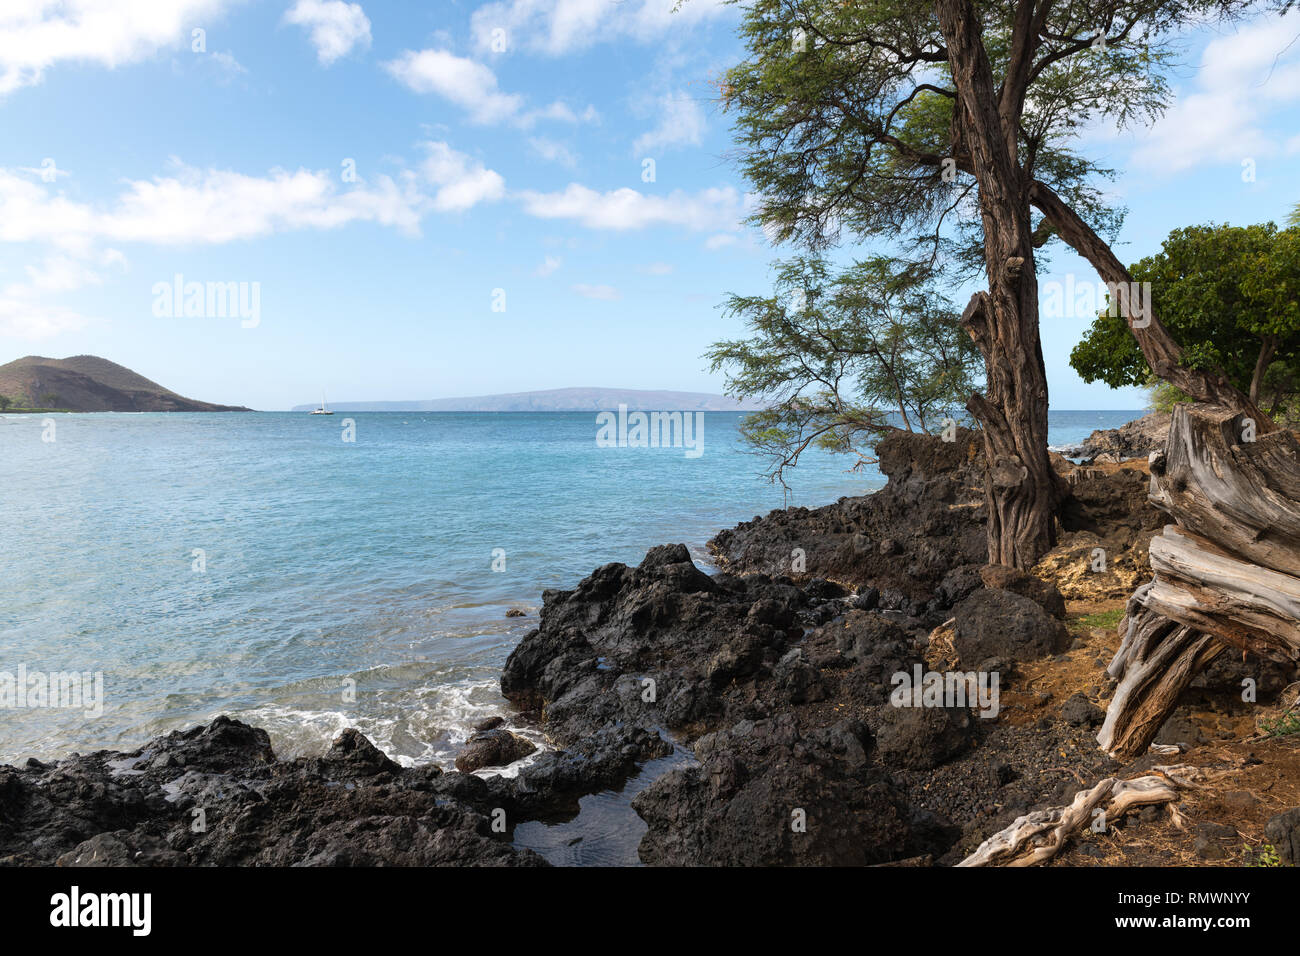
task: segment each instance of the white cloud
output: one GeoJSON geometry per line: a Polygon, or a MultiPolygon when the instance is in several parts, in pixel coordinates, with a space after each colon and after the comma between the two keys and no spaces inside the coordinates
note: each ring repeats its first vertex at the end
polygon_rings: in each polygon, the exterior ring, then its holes
{"type": "Polygon", "coordinates": [[[705,248],[712,251],[733,245],[738,242],[738,238],[735,234],[719,233],[709,237],[705,242],[705,248]]]}
{"type": "Polygon", "coordinates": [[[705,189],[693,194],[677,190],[666,196],[647,195],[627,187],[602,193],[573,182],[561,192],[545,193],[526,191],[519,194],[527,213],[537,218],[574,220],[589,228],[623,231],[658,225],[674,225],[698,231],[736,229],[740,218],[741,197],[730,187],[705,189]]]}
{"type": "Polygon", "coordinates": [[[228,51],[226,52],[213,52],[211,55],[212,59],[224,70],[232,76],[245,74],[249,71],[228,51]]]}
{"type": "Polygon", "coordinates": [[[50,182],[57,181],[58,178],[70,175],[68,171],[60,169],[52,158],[43,158],[41,167],[17,167],[20,171],[39,178],[44,181],[50,182]]]}
{"type": "Polygon", "coordinates": [[[422,175],[438,189],[433,199],[434,208],[440,211],[464,211],[481,202],[497,200],[505,196],[505,181],[499,174],[467,156],[454,150],[446,142],[428,142],[423,145],[428,154],[421,166],[422,175]]]}
{"type": "Polygon", "coordinates": [[[1215,38],[1206,45],[1193,88],[1180,90],[1174,106],[1146,133],[1139,135],[1132,159],[1137,164],[1171,173],[1209,162],[1236,163],[1278,154],[1286,148],[1268,127],[1276,108],[1300,102],[1300,44],[1293,43],[1300,17],[1270,14],[1257,19],[1231,35],[1215,38]]]}
{"type": "Polygon", "coordinates": [[[368,48],[371,43],[371,25],[360,4],[343,2],[343,0],[297,0],[296,4],[284,14],[284,21],[308,28],[311,42],[315,46],[319,62],[327,67],[357,47],[368,48]]]}
{"type": "Polygon", "coordinates": [[[437,95],[462,108],[474,123],[489,124],[514,117],[522,110],[523,97],[500,91],[495,73],[489,67],[466,58],[458,57],[446,51],[427,49],[419,52],[405,51],[396,59],[384,64],[385,69],[400,82],[416,93],[437,95]]]}
{"type": "Polygon", "coordinates": [[[563,166],[573,169],[577,164],[577,156],[563,144],[544,137],[531,137],[529,141],[529,145],[533,152],[544,160],[558,163],[563,166]]]}
{"type": "Polygon", "coordinates": [[[707,20],[721,16],[728,10],[726,0],[692,0],[683,4],[675,0],[519,0],[501,0],[481,6],[471,17],[471,30],[480,49],[491,49],[494,29],[505,30],[508,45],[556,56],[587,48],[597,43],[630,39],[643,43],[655,41],[671,30],[688,30],[707,20]]]}
{"type": "Polygon", "coordinates": [[[547,277],[556,271],[562,264],[562,258],[554,256],[546,255],[542,264],[538,266],[534,273],[537,277],[547,277]]]}
{"type": "Polygon", "coordinates": [[[695,100],[684,93],[666,94],[659,102],[660,118],[656,126],[636,139],[633,146],[634,153],[643,154],[653,150],[686,145],[700,145],[705,128],[704,112],[695,100]]]}
{"type": "Polygon", "coordinates": [[[18,175],[14,171],[0,169],[0,241],[53,240],[85,235],[93,230],[94,215],[89,206],[70,200],[18,175]]]}
{"type": "Polygon", "coordinates": [[[81,330],[89,323],[89,319],[75,312],[61,307],[44,305],[39,302],[12,297],[0,292],[0,337],[9,337],[27,340],[34,340],[52,337],[65,332],[81,330]]]}
{"type": "Polygon", "coordinates": [[[29,278],[27,285],[11,285],[4,291],[11,295],[21,295],[30,293],[71,291],[87,285],[97,285],[103,282],[101,275],[89,268],[84,262],[67,255],[61,254],[47,257],[40,265],[28,265],[25,270],[29,278]]]}
{"type": "Polygon", "coordinates": [[[565,103],[561,101],[555,101],[549,105],[541,109],[530,111],[519,118],[520,125],[531,126],[536,120],[543,119],[574,124],[598,122],[599,114],[593,105],[588,105],[580,115],[565,103]]]}
{"type": "Polygon", "coordinates": [[[97,220],[103,236],[122,241],[219,243],[268,235],[274,232],[306,228],[329,229],[356,221],[372,221],[411,233],[418,233],[422,197],[408,184],[400,186],[387,176],[378,177],[375,185],[342,191],[335,186],[335,176],[326,172],[273,170],[266,176],[251,176],[224,170],[201,171],[185,167],[178,176],[133,182],[112,211],[97,220]]]}
{"type": "Polygon", "coordinates": [[[592,285],[579,283],[572,286],[572,291],[586,298],[607,301],[614,301],[621,298],[621,293],[613,287],[608,285],[592,285]]]}
{"type": "Polygon", "coordinates": [[[395,59],[383,64],[385,70],[411,91],[421,94],[434,94],[461,108],[473,124],[486,125],[505,122],[528,129],[541,119],[568,123],[597,122],[600,114],[590,104],[580,115],[563,101],[556,101],[544,107],[526,111],[524,97],[501,90],[495,73],[490,67],[471,59],[457,56],[444,50],[427,49],[420,51],[404,51],[395,59]]]}
{"type": "Polygon", "coordinates": [[[225,170],[201,170],[178,163],[172,175],[127,182],[119,195],[103,206],[71,200],[54,184],[34,182],[16,170],[0,169],[0,242],[41,243],[60,251],[27,268],[27,281],[0,289],[0,333],[27,338],[44,337],[83,327],[87,320],[68,310],[42,303],[41,298],[103,281],[97,269],[126,262],[121,250],[102,247],[108,242],[166,244],[215,244],[263,237],[280,231],[336,228],[352,222],[373,222],[416,235],[423,217],[430,212],[458,212],[505,196],[505,181],[499,174],[442,142],[426,142],[423,162],[395,177],[377,176],[373,183],[343,189],[332,172],[276,169],[261,177],[225,170]]]}
{"type": "Polygon", "coordinates": [[[45,241],[73,249],[98,240],[162,243],[223,243],[297,229],[328,229],[358,221],[373,222],[417,234],[421,218],[430,211],[458,211],[505,196],[505,182],[499,174],[442,142],[421,143],[426,155],[417,170],[394,177],[380,175],[370,184],[341,189],[336,174],[326,171],[274,169],[262,176],[217,169],[201,170],[176,161],[174,174],[127,182],[122,192],[103,208],[67,198],[55,184],[36,183],[12,170],[0,168],[0,242],[45,241]]]}
{"type": "Polygon", "coordinates": [[[61,0],[6,0],[0,7],[0,96],[40,82],[46,70],[61,62],[92,63],[109,68],[141,60],[166,47],[189,41],[193,28],[200,28],[223,12],[233,0],[61,0]]]}
{"type": "MultiPolygon", "coordinates": [[[[100,285],[103,280],[101,275],[90,267],[83,259],[61,253],[46,257],[41,263],[26,266],[27,283],[11,283],[0,291],[0,335],[30,340],[47,338],[69,331],[77,331],[89,324],[89,319],[71,310],[42,302],[42,295],[73,291],[88,285],[100,285]]],[[[98,257],[98,265],[121,263],[121,254],[115,250],[109,250],[98,257]]]]}

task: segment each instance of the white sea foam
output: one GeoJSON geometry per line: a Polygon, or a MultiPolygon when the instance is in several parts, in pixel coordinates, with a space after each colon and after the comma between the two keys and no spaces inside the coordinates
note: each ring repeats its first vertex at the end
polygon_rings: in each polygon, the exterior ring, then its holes
{"type": "MultiPolygon", "coordinates": [[[[267,730],[277,755],[282,758],[318,755],[328,750],[332,740],[346,729],[355,728],[398,764],[406,767],[434,764],[449,770],[479,721],[498,715],[506,717],[506,728],[538,745],[538,751],[506,767],[478,771],[477,776],[515,776],[549,746],[544,737],[533,729],[512,724],[495,680],[421,686],[402,691],[385,693],[378,713],[360,709],[315,709],[279,704],[266,704],[231,713],[232,717],[267,730]]],[[[358,699],[369,704],[363,691],[358,699]]]]}

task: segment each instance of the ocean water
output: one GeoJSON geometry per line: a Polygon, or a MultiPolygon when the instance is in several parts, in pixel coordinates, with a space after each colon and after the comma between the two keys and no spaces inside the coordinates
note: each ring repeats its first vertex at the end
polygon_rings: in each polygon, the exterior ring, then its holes
{"type": "MultiPolygon", "coordinates": [[[[496,682],[507,653],[535,622],[543,588],[570,588],[595,567],[614,560],[635,564],[655,543],[684,542],[707,568],[704,544],[717,530],[784,504],[782,491],[759,475],[763,463],[738,445],[738,414],[706,413],[702,456],[689,459],[682,449],[600,448],[593,414],[303,413],[53,415],[53,442],[42,415],[0,415],[0,673],[80,673],[102,676],[103,707],[0,706],[0,763],[108,748],[132,749],[153,735],[194,725],[224,712],[267,729],[280,756],[321,752],[338,731],[355,725],[398,762],[449,764],[475,721],[507,710],[496,682]],[[356,442],[342,441],[346,418],[354,421],[356,442]]],[[[873,469],[851,474],[843,457],[811,454],[792,475],[792,504],[815,506],[878,488],[884,481],[873,469]]],[[[1051,442],[1061,447],[1138,416],[1139,412],[1054,412],[1051,442]]]]}

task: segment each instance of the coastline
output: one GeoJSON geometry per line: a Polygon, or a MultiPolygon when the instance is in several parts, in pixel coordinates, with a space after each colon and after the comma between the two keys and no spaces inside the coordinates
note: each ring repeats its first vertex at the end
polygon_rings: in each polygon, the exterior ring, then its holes
{"type": "MultiPolygon", "coordinates": [[[[150,741],[141,748],[0,768],[0,789],[13,809],[0,833],[0,863],[76,865],[375,865],[629,863],[628,810],[641,821],[635,859],[656,865],[952,865],[1020,813],[1068,801],[1084,782],[1146,768],[1151,756],[1122,767],[1099,752],[1093,739],[1109,689],[1104,672],[1115,633],[1088,620],[1096,610],[1118,608],[1145,566],[1145,543],[1161,522],[1146,502],[1144,463],[1084,468],[1058,461],[1075,494],[1061,516],[1062,542],[1033,576],[984,567],[979,443],[965,433],[953,444],[903,434],[881,444],[883,490],[814,509],[781,510],[719,532],[709,543],[719,571],[705,575],[682,544],[653,547],[639,565],[605,564],[571,589],[545,591],[539,623],[509,655],[500,686],[520,720],[551,742],[505,775],[486,763],[466,772],[397,765],[356,730],[345,730],[323,756],[276,760],[265,732],[226,718],[150,741]],[[891,702],[894,676],[917,670],[994,672],[1002,678],[998,714],[991,719],[966,706],[900,707],[891,702]],[[1098,541],[1116,558],[1103,576],[1070,572],[1098,541]]],[[[1293,674],[1217,663],[1198,690],[1200,706],[1240,720],[1232,702],[1244,674],[1260,679],[1261,701],[1277,694],[1293,674]]],[[[482,732],[497,760],[511,755],[511,731],[488,720],[482,732]]],[[[1161,741],[1182,745],[1195,726],[1184,712],[1161,741]]],[[[1091,866],[1112,851],[1085,844],[1076,861],[1091,866]]],[[[1146,846],[1121,862],[1168,862],[1146,846]]],[[[1142,823],[1164,839],[1169,820],[1152,816],[1142,823]]]]}

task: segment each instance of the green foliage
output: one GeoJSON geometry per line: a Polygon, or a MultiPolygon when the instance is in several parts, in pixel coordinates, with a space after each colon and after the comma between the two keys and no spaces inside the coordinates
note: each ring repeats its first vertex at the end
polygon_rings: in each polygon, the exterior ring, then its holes
{"type": "Polygon", "coordinates": [[[1148,378],[1147,384],[1150,390],[1149,399],[1149,406],[1152,411],[1168,414],[1172,411],[1175,405],[1186,402],[1191,401],[1191,397],[1172,384],[1162,381],[1153,375],[1148,378]]]}
{"type": "Polygon", "coordinates": [[[1269,737],[1282,737],[1300,733],[1300,714],[1287,713],[1276,719],[1262,719],[1259,725],[1261,730],[1269,737]]]}
{"type": "MultiPolygon", "coordinates": [[[[1189,366],[1206,369],[1220,367],[1240,390],[1270,402],[1273,414],[1282,411],[1296,394],[1300,371],[1300,229],[1279,230],[1273,223],[1243,227],[1204,225],[1173,230],[1162,245],[1162,251],[1137,263],[1130,269],[1135,282],[1150,283],[1152,306],[1185,351],[1189,366]]],[[[1113,387],[1150,384],[1152,373],[1131,335],[1124,317],[1103,312],[1071,354],[1071,364],[1087,382],[1100,380],[1113,387]]],[[[1178,397],[1168,392],[1155,396],[1156,404],[1170,404],[1178,397]]]]}
{"type": "Polygon", "coordinates": [[[1284,867],[1288,865],[1283,863],[1275,847],[1270,844],[1262,844],[1261,846],[1253,848],[1248,845],[1243,845],[1242,849],[1243,865],[1250,867],[1264,867],[1273,868],[1284,867]]]}
{"type": "MultiPolygon", "coordinates": [[[[866,239],[883,235],[919,245],[907,255],[940,256],[964,278],[983,269],[982,228],[968,150],[956,133],[952,117],[956,94],[942,33],[929,0],[756,0],[745,5],[740,31],[748,57],[723,76],[723,104],[736,115],[742,168],[763,201],[753,218],[776,239],[796,241],[814,249],[837,242],[842,230],[866,239]]],[[[1086,0],[1046,7],[1031,65],[1014,85],[1024,84],[1024,94],[1016,100],[1017,158],[1025,181],[1036,179],[1050,186],[1103,236],[1116,233],[1123,216],[1096,187],[1113,172],[1072,149],[1077,132],[1103,119],[1122,127],[1147,123],[1162,113],[1171,96],[1164,74],[1172,64],[1177,32],[1189,16],[1228,14],[1246,5],[1236,0],[1086,0]]],[[[1016,4],[975,3],[996,87],[1008,81],[1016,4]]],[[[1039,221],[1036,236],[1045,243],[1052,235],[1039,221]]]]}
{"type": "Polygon", "coordinates": [[[716,343],[708,353],[713,370],[726,369],[726,389],[732,395],[762,397],[774,403],[768,409],[745,417],[741,432],[751,447],[773,459],[772,478],[781,481],[784,469],[795,465],[808,447],[858,455],[860,465],[865,459],[864,448],[895,427],[927,431],[941,429],[944,416],[954,416],[974,388],[982,361],[949,302],[934,290],[931,272],[922,266],[882,257],[865,260],[833,276],[824,259],[802,256],[779,264],[772,296],[731,296],[725,308],[727,315],[744,319],[752,337],[716,343]]]}
{"type": "Polygon", "coordinates": [[[1108,628],[1116,628],[1126,613],[1124,608],[1118,608],[1108,611],[1097,612],[1085,615],[1078,620],[1078,624],[1082,627],[1087,629],[1108,628]]]}
{"type": "MultiPolygon", "coordinates": [[[[986,257],[996,256],[1000,276],[1007,250],[984,247],[986,222],[1023,239],[1028,226],[1034,250],[1050,248],[1055,232],[1030,206],[1034,183],[1046,185],[1102,238],[1117,234],[1123,215],[1098,189],[1114,172],[1073,148],[1079,132],[1103,121],[1121,127],[1145,124],[1163,112],[1171,96],[1165,77],[1187,21],[1231,16],[1250,7],[1250,0],[1081,0],[1069,3],[1012,4],[975,0],[956,16],[974,19],[982,49],[974,57],[955,49],[952,59],[975,66],[954,77],[935,5],[928,0],[746,0],[739,29],[746,55],[720,81],[721,101],[734,117],[740,166],[759,199],[750,220],[774,242],[791,242],[816,258],[846,238],[887,244],[892,257],[861,264],[879,286],[883,276],[870,263],[891,262],[886,274],[901,275],[906,260],[929,281],[963,282],[987,273],[986,257]],[[976,171],[996,187],[981,196],[976,171]]],[[[828,288],[825,303],[812,308],[833,334],[805,328],[774,299],[738,298],[730,302],[758,334],[748,342],[718,343],[711,354],[715,367],[734,369],[728,390],[740,394],[776,393],[777,406],[750,420],[748,438],[777,458],[776,477],[811,443],[843,451],[882,429],[886,409],[920,401],[928,413],[909,423],[925,428],[937,409],[965,403],[974,353],[955,322],[923,319],[924,309],[900,323],[911,330],[907,348],[891,346],[889,306],[868,300],[846,307],[845,288],[798,259],[786,283],[811,272],[809,287],[828,288]],[[834,342],[853,333],[844,317],[865,312],[884,342],[873,353],[859,340],[842,350],[834,342]],[[936,352],[939,343],[947,354],[936,381],[926,379],[910,356],[936,352]],[[880,384],[896,360],[910,376],[888,389],[880,384]],[[862,383],[845,395],[846,382],[862,383]]],[[[997,369],[1008,359],[997,342],[987,362],[997,369]]],[[[1025,274],[1031,277],[1043,253],[1037,251],[1025,274]]],[[[954,29],[955,42],[964,42],[965,31],[954,29]]]]}
{"type": "Polygon", "coordinates": [[[12,399],[4,395],[0,395],[0,411],[6,411],[15,403],[12,399]]]}

